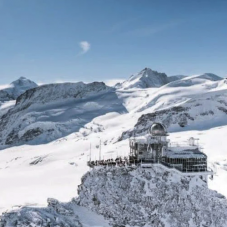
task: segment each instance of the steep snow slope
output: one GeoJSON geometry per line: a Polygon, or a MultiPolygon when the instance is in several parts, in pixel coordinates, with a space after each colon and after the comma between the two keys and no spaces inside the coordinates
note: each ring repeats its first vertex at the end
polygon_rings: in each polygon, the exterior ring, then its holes
{"type": "Polygon", "coordinates": [[[3,102],[12,100],[16,100],[18,96],[19,96],[25,92],[27,90],[37,87],[38,85],[34,82],[24,77],[20,77],[18,80],[14,81],[6,88],[0,90],[0,102],[3,102]]]}
{"type": "Polygon", "coordinates": [[[156,87],[160,87],[169,82],[166,74],[164,73],[160,73],[156,71],[154,71],[149,68],[145,68],[140,72],[134,75],[133,75],[127,80],[122,83],[117,85],[117,88],[129,89],[130,88],[143,88],[156,87]]]}
{"type": "Polygon", "coordinates": [[[80,83],[71,84],[69,83],[61,84],[53,84],[41,86],[27,91],[17,98],[15,107],[9,110],[6,114],[1,117],[0,126],[0,143],[2,148],[9,146],[18,145],[26,143],[34,144],[41,143],[45,143],[64,136],[80,129],[84,125],[90,121],[95,117],[110,112],[126,112],[126,110],[112,88],[108,87],[103,83],[96,82],[88,84],[80,83]]]}
{"type": "MultiPolygon", "coordinates": [[[[214,74],[210,73],[205,73],[201,75],[195,75],[194,78],[198,78],[205,79],[213,81],[219,81],[224,79],[214,74]]],[[[193,77],[194,76],[190,77],[193,78],[193,77]]]]}

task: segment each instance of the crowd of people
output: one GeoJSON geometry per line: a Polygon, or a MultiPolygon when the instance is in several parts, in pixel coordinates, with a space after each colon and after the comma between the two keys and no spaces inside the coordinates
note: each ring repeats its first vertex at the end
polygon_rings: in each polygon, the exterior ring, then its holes
{"type": "Polygon", "coordinates": [[[88,162],[88,166],[92,167],[99,166],[116,166],[116,165],[120,166],[124,166],[131,165],[132,162],[130,161],[128,157],[118,157],[115,159],[110,158],[112,159],[101,160],[89,161],[88,162]]]}

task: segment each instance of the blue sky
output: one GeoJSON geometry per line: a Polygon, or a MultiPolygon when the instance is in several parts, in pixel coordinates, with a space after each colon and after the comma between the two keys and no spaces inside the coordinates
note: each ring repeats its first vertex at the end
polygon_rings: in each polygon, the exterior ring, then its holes
{"type": "Polygon", "coordinates": [[[36,81],[45,83],[57,81],[83,81],[106,80],[118,78],[128,78],[132,73],[142,70],[145,66],[170,75],[184,74],[188,75],[209,72],[225,77],[227,76],[227,1],[223,0],[193,0],[189,1],[175,0],[157,1],[145,0],[22,0],[0,0],[0,84],[8,83],[20,76],[24,76],[36,81]]]}

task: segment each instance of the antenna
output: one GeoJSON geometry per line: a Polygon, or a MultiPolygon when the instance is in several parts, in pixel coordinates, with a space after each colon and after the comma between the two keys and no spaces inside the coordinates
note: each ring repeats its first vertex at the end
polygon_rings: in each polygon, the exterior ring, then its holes
{"type": "Polygon", "coordinates": [[[99,153],[99,161],[101,161],[101,138],[100,140],[99,153]]]}
{"type": "Polygon", "coordinates": [[[90,144],[90,163],[91,161],[91,142],[90,144]]]}

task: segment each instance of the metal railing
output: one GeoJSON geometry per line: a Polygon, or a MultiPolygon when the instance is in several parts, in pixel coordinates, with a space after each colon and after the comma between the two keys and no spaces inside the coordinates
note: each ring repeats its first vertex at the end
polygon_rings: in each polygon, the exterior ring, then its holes
{"type": "Polygon", "coordinates": [[[146,166],[146,164],[160,164],[169,168],[170,169],[175,169],[183,173],[204,172],[208,172],[207,165],[201,166],[203,165],[199,165],[196,167],[192,165],[187,167],[184,166],[183,163],[179,163],[175,164],[169,163],[164,161],[160,158],[155,159],[153,158],[146,159],[146,158],[138,160],[137,161],[134,157],[130,158],[125,157],[123,158],[110,159],[104,160],[89,161],[88,160],[87,165],[92,168],[96,166],[133,166],[131,165],[140,166],[146,166]]]}

